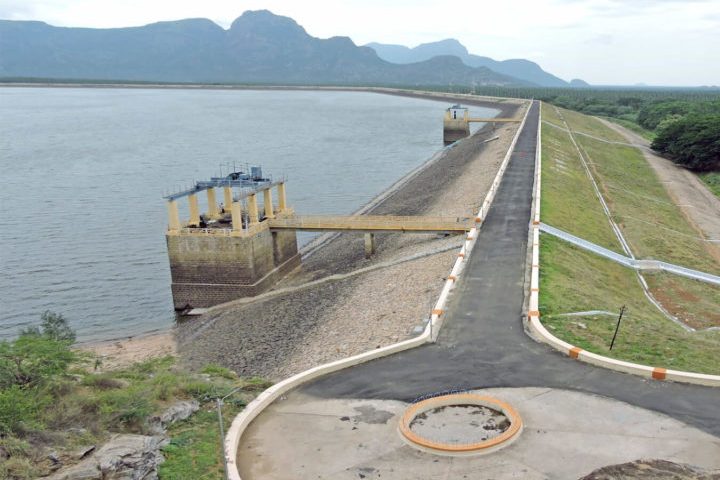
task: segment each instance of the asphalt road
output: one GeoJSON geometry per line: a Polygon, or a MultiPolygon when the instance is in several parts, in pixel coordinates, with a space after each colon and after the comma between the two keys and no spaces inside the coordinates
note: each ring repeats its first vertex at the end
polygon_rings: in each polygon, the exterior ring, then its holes
{"type": "Polygon", "coordinates": [[[614,398],[631,404],[663,413],[720,437],[720,389],[652,380],[615,372],[573,360],[533,340],[524,333],[522,320],[528,231],[530,219],[539,104],[535,101],[519,138],[500,188],[480,232],[479,239],[447,311],[443,328],[436,343],[376,360],[326,376],[302,388],[300,392],[324,398],[357,398],[411,400],[424,395],[454,389],[476,389],[496,387],[552,387],[596,394],[614,398]]]}

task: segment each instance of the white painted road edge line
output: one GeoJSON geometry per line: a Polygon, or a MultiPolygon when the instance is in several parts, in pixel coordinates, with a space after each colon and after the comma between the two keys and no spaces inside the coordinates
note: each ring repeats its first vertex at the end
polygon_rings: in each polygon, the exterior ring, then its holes
{"type": "Polygon", "coordinates": [[[245,430],[256,417],[275,400],[288,391],[321,376],[375,359],[416,347],[436,340],[442,325],[442,313],[449,294],[456,283],[467,259],[476,242],[478,230],[491,204],[510,159],[520,133],[524,126],[531,106],[531,102],[526,105],[525,115],[515,134],[488,193],[476,216],[476,224],[469,232],[442,290],[426,328],[421,335],[408,340],[315,367],[297,374],[270,387],[261,393],[236,416],[226,434],[224,445],[224,452],[229,480],[242,480],[236,463],[237,453],[241,437],[245,430]]]}
{"type": "Polygon", "coordinates": [[[536,173],[535,210],[531,227],[533,235],[530,291],[530,298],[528,310],[528,327],[535,337],[559,351],[573,358],[598,366],[622,372],[660,380],[668,380],[716,387],[720,387],[720,376],[658,368],[614,359],[590,352],[570,344],[552,335],[541,323],[539,309],[539,254],[540,206],[541,156],[541,131],[542,119],[540,111],[536,155],[536,173]]]}

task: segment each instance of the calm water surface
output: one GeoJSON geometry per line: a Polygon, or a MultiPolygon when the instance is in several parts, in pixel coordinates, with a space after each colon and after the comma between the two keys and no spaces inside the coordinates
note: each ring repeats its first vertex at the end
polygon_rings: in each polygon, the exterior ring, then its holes
{"type": "MultiPolygon", "coordinates": [[[[288,176],[288,203],[300,213],[349,213],[356,210],[442,147],[442,115],[447,103],[366,93],[344,92],[111,89],[0,88],[0,170],[2,179],[0,229],[0,338],[10,338],[25,326],[36,323],[46,308],[64,314],[83,341],[119,338],[167,328],[174,322],[164,233],[167,221],[163,194],[228,170],[226,165],[261,164],[265,173],[288,176]]],[[[497,112],[474,107],[472,114],[492,115],[497,112]]]]}

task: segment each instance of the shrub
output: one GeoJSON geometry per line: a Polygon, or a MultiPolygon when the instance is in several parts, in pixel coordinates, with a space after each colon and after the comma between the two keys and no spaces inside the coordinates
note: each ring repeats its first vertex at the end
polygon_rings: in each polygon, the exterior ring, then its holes
{"type": "Polygon", "coordinates": [[[53,340],[74,343],[76,339],[76,335],[62,315],[48,310],[41,315],[41,320],[40,331],[42,335],[53,340]]]}
{"type": "Polygon", "coordinates": [[[29,454],[31,450],[31,446],[26,441],[18,439],[14,437],[10,436],[0,437],[0,448],[6,455],[10,457],[17,456],[25,456],[29,454]]]}
{"type": "Polygon", "coordinates": [[[41,315],[41,326],[28,328],[22,332],[19,338],[13,341],[0,341],[0,388],[8,388],[14,385],[25,387],[39,386],[44,380],[61,374],[65,374],[72,363],[80,359],[79,355],[72,351],[70,347],[75,339],[75,334],[61,315],[46,311],[41,315]]]}
{"type": "Polygon", "coordinates": [[[218,397],[218,390],[214,384],[201,380],[190,380],[184,384],[182,389],[185,394],[193,397],[202,402],[204,402],[218,397]]]}
{"type": "Polygon", "coordinates": [[[104,418],[106,427],[110,430],[116,431],[130,429],[138,429],[149,415],[153,413],[153,406],[146,392],[138,388],[128,388],[120,390],[109,390],[98,394],[99,412],[104,418]]]}
{"type": "Polygon", "coordinates": [[[262,378],[256,377],[251,377],[246,379],[243,386],[243,390],[248,391],[262,391],[268,388],[273,385],[273,383],[262,378]]]}
{"type": "Polygon", "coordinates": [[[78,359],[78,355],[73,352],[68,341],[59,341],[45,336],[30,334],[26,334],[11,342],[5,341],[0,342],[0,388],[7,388],[14,385],[30,387],[38,385],[44,380],[57,375],[67,373],[69,365],[78,359]]]}
{"type": "Polygon", "coordinates": [[[93,375],[88,375],[83,378],[83,384],[100,390],[107,390],[124,388],[128,384],[123,380],[115,378],[107,374],[95,374],[93,375]]]}
{"type": "Polygon", "coordinates": [[[237,374],[231,370],[227,368],[220,366],[216,364],[207,364],[202,368],[201,373],[207,374],[212,376],[224,378],[232,380],[237,379],[237,374]]]}
{"type": "Polygon", "coordinates": [[[4,434],[13,433],[22,433],[28,429],[39,428],[42,426],[39,418],[41,410],[49,403],[49,398],[45,397],[35,388],[23,388],[18,385],[14,385],[0,390],[0,433],[4,434]]]}
{"type": "Polygon", "coordinates": [[[177,375],[169,372],[167,372],[158,374],[152,379],[151,384],[154,389],[154,398],[164,401],[167,400],[173,396],[179,391],[181,390],[180,384],[180,380],[177,375]]]}
{"type": "Polygon", "coordinates": [[[88,398],[93,398],[87,394],[81,395],[69,394],[69,395],[58,397],[46,411],[44,417],[47,428],[62,430],[72,427],[82,427],[94,418],[94,412],[86,410],[85,406],[88,398]]]}
{"type": "Polygon", "coordinates": [[[120,376],[127,378],[139,380],[148,378],[160,371],[168,370],[173,365],[175,361],[174,357],[170,356],[165,356],[151,359],[133,364],[127,369],[119,373],[120,376]]]}
{"type": "Polygon", "coordinates": [[[38,477],[38,470],[31,459],[20,457],[12,457],[9,459],[0,463],[0,478],[18,480],[33,479],[38,477]]]}

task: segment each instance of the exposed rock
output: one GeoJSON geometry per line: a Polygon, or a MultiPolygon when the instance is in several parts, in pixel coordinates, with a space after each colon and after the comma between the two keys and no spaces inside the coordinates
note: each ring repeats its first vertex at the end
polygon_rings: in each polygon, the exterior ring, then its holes
{"type": "Polygon", "coordinates": [[[92,458],[60,471],[48,477],[48,480],[98,480],[102,479],[102,475],[96,462],[92,461],[92,458]]]}
{"type": "Polygon", "coordinates": [[[159,450],[168,441],[163,437],[138,435],[130,434],[119,434],[114,436],[92,456],[73,466],[56,473],[48,478],[54,480],[152,480],[157,479],[157,467],[164,460],[159,450]]]}
{"type": "Polygon", "coordinates": [[[154,434],[159,435],[165,433],[168,426],[178,421],[184,420],[188,418],[199,409],[199,405],[198,400],[191,400],[179,401],[175,403],[161,414],[151,417],[149,421],[149,431],[154,434]]]}
{"type": "Polygon", "coordinates": [[[47,457],[53,464],[57,464],[60,463],[60,460],[56,451],[51,451],[47,456],[47,457]]]}
{"type": "Polygon", "coordinates": [[[720,470],[710,471],[686,464],[681,464],[664,460],[652,459],[642,459],[631,462],[603,467],[594,471],[580,480],[634,480],[638,479],[659,480],[720,480],[720,470]]]}
{"type": "Polygon", "coordinates": [[[79,460],[86,458],[88,455],[95,451],[96,447],[97,446],[91,445],[93,446],[86,446],[79,449],[73,454],[73,457],[79,460]]]}

